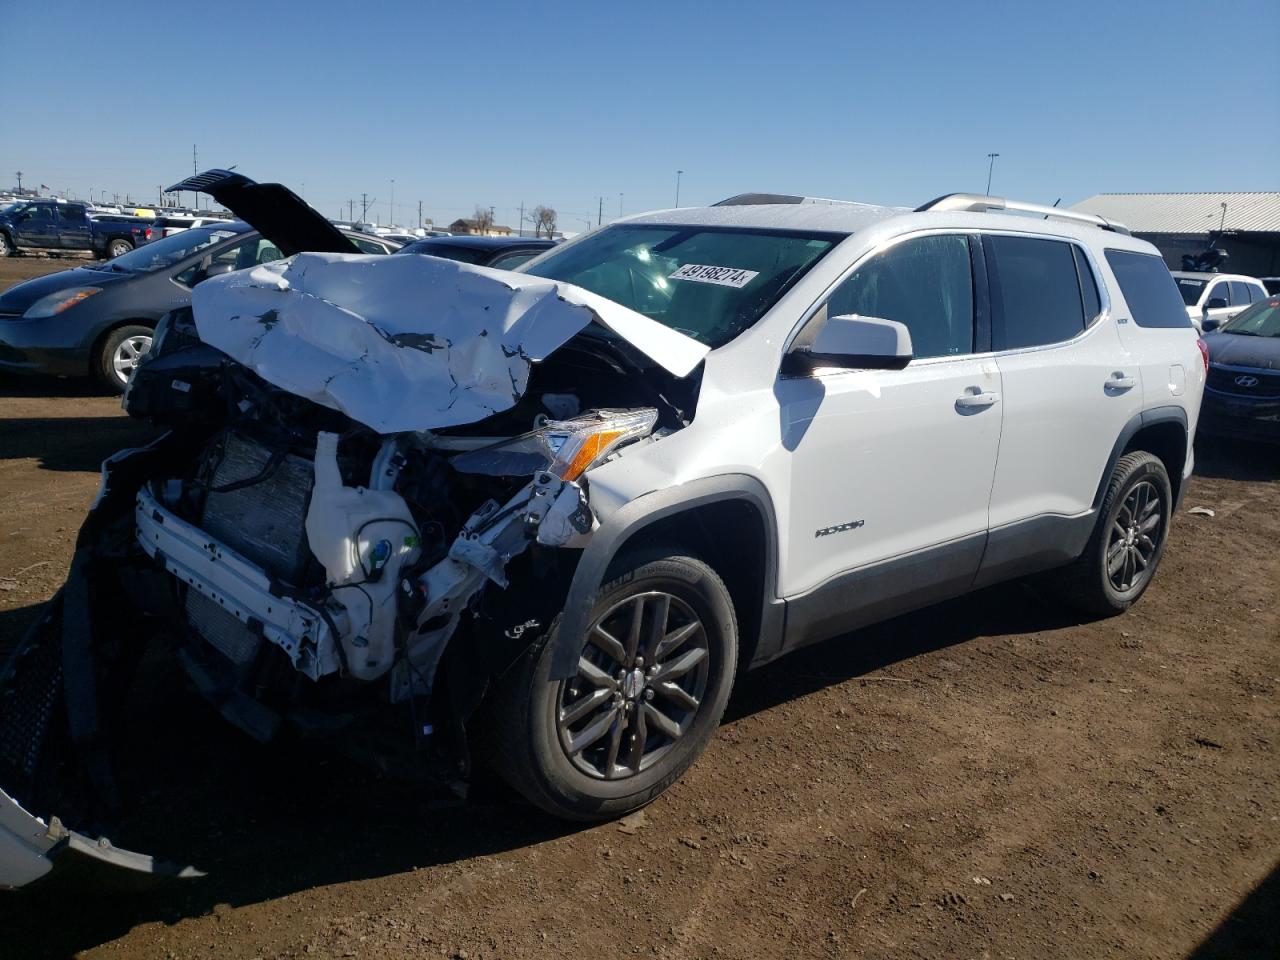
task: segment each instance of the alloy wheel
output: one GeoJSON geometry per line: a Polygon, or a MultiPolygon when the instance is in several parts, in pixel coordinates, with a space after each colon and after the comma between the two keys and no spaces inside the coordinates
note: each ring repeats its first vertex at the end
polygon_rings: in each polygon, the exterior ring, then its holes
{"type": "Polygon", "coordinates": [[[709,639],[703,622],[685,600],[664,591],[650,591],[629,596],[609,608],[589,629],[576,676],[561,682],[556,701],[556,726],[560,745],[573,766],[590,777],[617,780],[637,775],[659,761],[689,729],[707,693],[710,671],[709,639]]]}
{"type": "Polygon", "coordinates": [[[151,336],[138,335],[125,338],[117,347],[112,356],[111,361],[114,372],[122,383],[127,383],[132,372],[139,364],[150,348],[152,341],[151,336]]]}
{"type": "Polygon", "coordinates": [[[1164,520],[1160,493],[1153,482],[1145,480],[1134,485],[1126,495],[1111,524],[1106,555],[1106,569],[1108,578],[1115,591],[1128,592],[1141,585],[1153,572],[1152,563],[1160,543],[1164,520]]]}

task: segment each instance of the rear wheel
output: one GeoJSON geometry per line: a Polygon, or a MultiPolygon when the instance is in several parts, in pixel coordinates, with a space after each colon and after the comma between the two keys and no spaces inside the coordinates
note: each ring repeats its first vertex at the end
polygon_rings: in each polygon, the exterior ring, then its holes
{"type": "Polygon", "coordinates": [[[550,678],[551,653],[558,641],[558,618],[544,642],[534,648],[501,680],[491,705],[486,754],[492,770],[540,808],[566,819],[591,820],[615,817],[648,803],[680,777],[701,753],[720,720],[731,689],[737,658],[736,624],[728,591],[716,573],[701,560],[688,556],[651,554],[617,565],[618,576],[600,590],[592,610],[587,635],[575,641],[579,651],[577,675],[563,681],[550,678]]]}
{"type": "Polygon", "coordinates": [[[97,358],[95,372],[100,382],[108,389],[116,393],[123,393],[132,372],[149,350],[152,342],[153,329],[139,325],[127,325],[111,331],[104,339],[97,358]]]}
{"type": "Polygon", "coordinates": [[[1146,451],[1135,451],[1120,458],[1115,467],[1103,501],[1097,526],[1084,553],[1066,569],[1059,583],[1060,590],[1070,602],[1092,613],[1107,616],[1124,612],[1136,601],[1150,584],[1164,551],[1172,509],[1172,491],[1166,469],[1158,458],[1146,451]]]}
{"type": "Polygon", "coordinates": [[[114,258],[120,256],[134,249],[133,245],[128,240],[120,239],[114,239],[108,245],[108,258],[114,258]]]}
{"type": "Polygon", "coordinates": [[[13,256],[16,252],[12,243],[7,234],[0,232],[0,257],[13,256]]]}

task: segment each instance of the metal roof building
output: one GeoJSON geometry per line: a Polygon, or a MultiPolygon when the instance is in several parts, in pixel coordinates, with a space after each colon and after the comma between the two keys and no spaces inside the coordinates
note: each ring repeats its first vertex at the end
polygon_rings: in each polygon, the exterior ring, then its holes
{"type": "Polygon", "coordinates": [[[1072,209],[1097,215],[1123,223],[1135,234],[1153,243],[1159,248],[1172,269],[1179,269],[1183,255],[1199,253],[1210,245],[1226,249],[1231,258],[1222,269],[1259,276],[1280,275],[1280,192],[1192,192],[1188,193],[1118,193],[1098,194],[1074,205],[1072,209]]]}

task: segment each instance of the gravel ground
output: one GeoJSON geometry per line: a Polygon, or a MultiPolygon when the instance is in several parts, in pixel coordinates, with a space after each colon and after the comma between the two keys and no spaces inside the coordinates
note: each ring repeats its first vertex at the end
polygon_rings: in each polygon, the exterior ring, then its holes
{"type": "MultiPolygon", "coordinates": [[[[210,873],[201,881],[136,883],[77,868],[0,901],[0,957],[426,957],[521,958],[567,955],[689,957],[1276,957],[1280,948],[1280,456],[1234,446],[1200,450],[1200,468],[1176,522],[1160,574],[1138,607],[1122,618],[1084,623],[1027,584],[1001,586],[805,650],[742,679],[724,725],[702,760],[666,796],[624,822],[584,828],[555,823],[492,787],[461,807],[318,752],[259,747],[242,739],[174,682],[157,682],[134,707],[130,729],[138,758],[166,780],[140,803],[134,832],[158,851],[187,854],[210,873]],[[1197,504],[1215,509],[1213,518],[1187,514],[1197,504]]],[[[75,532],[95,489],[100,458],[149,434],[84,383],[0,378],[0,648],[16,638],[64,578],[75,532]]],[[[0,263],[0,282],[43,264],[27,258],[0,263]]]]}

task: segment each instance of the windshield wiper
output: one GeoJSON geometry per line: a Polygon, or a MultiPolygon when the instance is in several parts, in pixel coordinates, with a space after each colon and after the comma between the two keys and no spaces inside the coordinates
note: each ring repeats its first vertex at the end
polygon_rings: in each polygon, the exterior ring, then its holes
{"type": "Polygon", "coordinates": [[[1253,331],[1238,329],[1223,329],[1221,332],[1234,335],[1245,336],[1258,336],[1259,334],[1253,331]]]}

